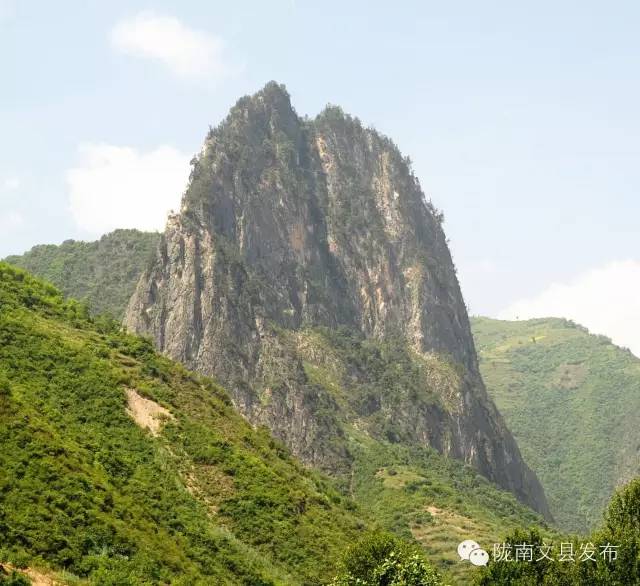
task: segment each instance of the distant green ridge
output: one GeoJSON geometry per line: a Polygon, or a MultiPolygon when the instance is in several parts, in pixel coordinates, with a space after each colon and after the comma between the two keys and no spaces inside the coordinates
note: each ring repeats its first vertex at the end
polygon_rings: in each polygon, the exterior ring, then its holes
{"type": "Polygon", "coordinates": [[[485,318],[473,318],[472,327],[480,361],[480,368],[488,390],[517,440],[524,457],[543,483],[555,519],[564,530],[584,532],[598,524],[603,510],[617,486],[639,475],[640,462],[640,360],[628,351],[614,345],[607,338],[590,334],[585,328],[563,319],[537,319],[525,321],[502,321],[485,318]]]}
{"type": "Polygon", "coordinates": [[[137,282],[160,238],[160,234],[156,233],[141,232],[137,230],[117,230],[95,241],[89,242],[68,240],[59,245],[38,245],[22,255],[7,257],[6,261],[54,284],[67,296],[86,302],[93,314],[109,314],[120,321],[137,282]]]}

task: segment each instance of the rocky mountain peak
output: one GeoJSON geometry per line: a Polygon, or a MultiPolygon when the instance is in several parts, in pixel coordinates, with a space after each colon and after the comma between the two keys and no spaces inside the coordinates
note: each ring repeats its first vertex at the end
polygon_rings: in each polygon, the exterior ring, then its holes
{"type": "Polygon", "coordinates": [[[440,214],[426,199],[407,161],[391,141],[335,107],[328,107],[312,121],[300,118],[294,111],[284,86],[271,82],[255,95],[241,98],[224,121],[208,134],[202,151],[195,159],[180,214],[170,220],[152,266],[142,277],[124,318],[128,328],[152,336],[160,350],[191,368],[219,378],[232,391],[235,404],[251,422],[267,424],[302,460],[336,473],[349,468],[349,431],[357,428],[377,438],[385,426],[393,426],[392,440],[431,446],[444,454],[463,460],[541,512],[547,512],[543,489],[521,459],[517,446],[488,397],[479,374],[468,318],[443,230],[440,214]],[[341,378],[344,392],[313,381],[308,366],[327,367],[320,357],[329,347],[319,345],[317,333],[344,330],[362,341],[390,345],[406,354],[433,400],[402,387],[393,392],[380,381],[371,387],[374,375],[346,361],[341,378]],[[354,399],[356,383],[371,396],[364,402],[354,399]]]}

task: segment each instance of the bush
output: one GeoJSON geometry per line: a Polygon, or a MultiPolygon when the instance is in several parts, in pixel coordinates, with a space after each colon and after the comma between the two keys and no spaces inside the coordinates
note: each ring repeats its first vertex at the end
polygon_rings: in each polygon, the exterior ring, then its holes
{"type": "Polygon", "coordinates": [[[30,586],[31,582],[28,578],[23,575],[13,571],[9,574],[5,573],[0,566],[0,585],[5,586],[30,586]]]}
{"type": "Polygon", "coordinates": [[[442,584],[440,576],[426,561],[419,552],[387,533],[377,532],[368,535],[347,551],[339,573],[333,581],[331,586],[438,586],[442,584]]]}
{"type": "MultiPolygon", "coordinates": [[[[593,545],[596,552],[601,552],[603,548],[610,544],[616,548],[617,552],[615,559],[609,559],[605,556],[596,554],[594,561],[557,562],[557,550],[552,555],[555,561],[540,561],[515,563],[511,561],[491,561],[478,577],[476,584],[483,586],[498,584],[508,584],[514,586],[526,586],[538,584],[577,586],[588,584],[592,586],[626,585],[640,584],[640,479],[636,479],[618,491],[611,500],[605,519],[604,527],[588,536],[578,540],[566,537],[561,540],[574,543],[574,551],[578,552],[581,543],[589,542],[593,545]]],[[[526,532],[519,529],[506,538],[504,542],[509,544],[525,543],[537,546],[542,543],[542,537],[534,530],[526,532]]]]}

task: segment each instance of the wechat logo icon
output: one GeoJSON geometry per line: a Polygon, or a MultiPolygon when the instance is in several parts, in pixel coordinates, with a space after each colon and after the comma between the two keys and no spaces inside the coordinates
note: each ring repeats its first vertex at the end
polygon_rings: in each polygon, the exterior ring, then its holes
{"type": "Polygon", "coordinates": [[[485,550],[481,548],[479,544],[473,540],[465,540],[460,543],[457,548],[457,552],[461,560],[470,562],[475,566],[486,566],[489,560],[489,554],[485,550]]]}

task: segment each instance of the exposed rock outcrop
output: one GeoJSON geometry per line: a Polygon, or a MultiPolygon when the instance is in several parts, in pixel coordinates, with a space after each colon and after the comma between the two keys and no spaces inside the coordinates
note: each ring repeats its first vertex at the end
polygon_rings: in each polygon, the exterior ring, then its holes
{"type": "MultiPolygon", "coordinates": [[[[201,152],[195,159],[180,213],[170,218],[153,263],[143,275],[128,308],[124,322],[130,329],[152,336],[159,349],[193,369],[219,378],[232,393],[236,406],[253,423],[267,425],[304,461],[336,473],[349,467],[349,453],[344,431],[355,421],[329,390],[310,381],[304,367],[305,353],[287,333],[312,328],[345,328],[363,338],[403,345],[428,372],[430,360],[449,365],[453,376],[436,403],[410,396],[389,408],[383,398],[373,398],[369,409],[395,424],[402,432],[393,440],[426,444],[451,457],[461,459],[538,511],[548,515],[543,489],[522,459],[516,444],[485,391],[479,372],[467,315],[438,212],[427,201],[408,163],[391,141],[331,106],[312,121],[298,117],[284,88],[272,82],[256,95],[240,99],[224,122],[208,134],[201,152]]],[[[436,369],[431,378],[438,390],[436,369]]]]}

